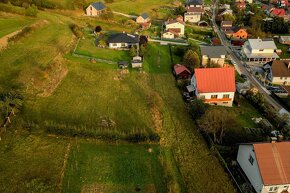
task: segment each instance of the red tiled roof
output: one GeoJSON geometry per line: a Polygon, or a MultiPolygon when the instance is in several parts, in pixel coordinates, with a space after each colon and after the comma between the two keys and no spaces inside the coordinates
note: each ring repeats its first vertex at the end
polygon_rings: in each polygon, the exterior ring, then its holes
{"type": "Polygon", "coordinates": [[[271,15],[272,14],[276,16],[281,16],[281,17],[285,15],[286,13],[284,9],[279,9],[275,8],[271,11],[271,15]]]}
{"type": "Polygon", "coordinates": [[[177,65],[174,65],[174,70],[176,74],[177,75],[178,75],[183,72],[186,71],[190,74],[191,74],[190,70],[189,70],[184,66],[179,64],[175,64],[177,65]]]}
{"type": "Polygon", "coordinates": [[[235,92],[236,89],[235,84],[235,72],[234,68],[230,67],[228,68],[203,68],[195,69],[195,75],[197,88],[199,93],[203,93],[222,92],[235,92]]]}
{"type": "Polygon", "coordinates": [[[253,144],[254,149],[256,156],[260,172],[264,185],[290,184],[290,142],[277,142],[275,143],[271,143],[253,144]]]}
{"type": "Polygon", "coordinates": [[[195,12],[202,13],[203,11],[204,10],[200,7],[188,7],[187,10],[187,12],[195,12]]]}
{"type": "Polygon", "coordinates": [[[182,31],[178,28],[169,28],[167,31],[177,35],[182,31]]]}

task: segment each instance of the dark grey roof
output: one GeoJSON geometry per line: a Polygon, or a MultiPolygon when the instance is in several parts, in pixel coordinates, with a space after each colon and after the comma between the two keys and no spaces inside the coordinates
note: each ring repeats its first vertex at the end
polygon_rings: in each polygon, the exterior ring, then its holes
{"type": "Polygon", "coordinates": [[[115,34],[109,37],[108,42],[109,43],[139,43],[139,37],[138,35],[134,35],[125,33],[117,33],[119,34],[115,34]]]}
{"type": "Polygon", "coordinates": [[[146,13],[142,13],[141,16],[144,20],[145,19],[149,18],[149,15],[146,13]]]}
{"type": "Polygon", "coordinates": [[[202,46],[204,47],[200,47],[201,53],[201,55],[206,55],[210,58],[220,58],[221,55],[227,55],[227,52],[224,46],[202,46]]]}
{"type": "Polygon", "coordinates": [[[185,4],[188,5],[202,5],[203,3],[203,1],[201,0],[187,0],[185,4]]]}
{"type": "Polygon", "coordinates": [[[90,4],[97,10],[102,10],[106,8],[106,6],[101,2],[97,2],[90,4]]]}

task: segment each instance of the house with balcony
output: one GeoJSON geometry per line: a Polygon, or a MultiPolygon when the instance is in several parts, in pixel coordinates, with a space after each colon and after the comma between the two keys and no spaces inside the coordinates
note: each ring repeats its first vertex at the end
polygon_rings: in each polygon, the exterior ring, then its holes
{"type": "Polygon", "coordinates": [[[256,143],[240,144],[239,146],[237,158],[238,165],[239,165],[247,177],[253,187],[257,193],[289,193],[290,189],[290,142],[277,142],[274,141],[266,143],[256,143]]]}
{"type": "Polygon", "coordinates": [[[241,53],[242,55],[247,61],[252,62],[266,62],[274,60],[279,58],[279,57],[276,52],[277,48],[273,39],[261,39],[257,38],[259,39],[248,39],[248,41],[246,41],[242,49],[241,53]]]}
{"type": "Polygon", "coordinates": [[[273,60],[275,61],[271,61],[265,64],[263,67],[266,72],[267,78],[272,84],[281,85],[290,85],[290,60],[273,60]]]}
{"type": "Polygon", "coordinates": [[[202,60],[202,66],[206,67],[208,65],[217,65],[221,67],[223,67],[225,61],[226,55],[227,57],[227,52],[224,46],[204,46],[200,47],[200,48],[202,60]]]}
{"type": "Polygon", "coordinates": [[[195,73],[192,77],[190,86],[188,86],[188,90],[192,90],[197,98],[203,100],[205,103],[213,105],[227,106],[231,107],[233,103],[234,98],[234,94],[236,90],[235,81],[235,69],[231,67],[227,68],[199,68],[195,69],[195,73]]]}

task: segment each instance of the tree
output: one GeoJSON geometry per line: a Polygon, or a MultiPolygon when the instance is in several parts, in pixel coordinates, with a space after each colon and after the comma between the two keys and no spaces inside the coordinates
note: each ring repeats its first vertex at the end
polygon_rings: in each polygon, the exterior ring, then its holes
{"type": "Polygon", "coordinates": [[[135,46],[132,46],[130,49],[130,55],[131,57],[135,57],[137,54],[137,50],[135,46]]]}
{"type": "Polygon", "coordinates": [[[213,135],[214,139],[214,142],[217,143],[221,144],[226,131],[237,126],[237,124],[235,114],[229,112],[225,109],[218,108],[214,108],[214,109],[207,110],[203,117],[199,120],[198,121],[199,128],[206,132],[213,135]]]}
{"type": "Polygon", "coordinates": [[[195,120],[199,119],[203,114],[204,116],[204,114],[208,108],[208,104],[205,104],[202,100],[198,99],[194,99],[190,105],[190,113],[194,120],[195,120]]]}
{"type": "Polygon", "coordinates": [[[195,52],[192,50],[188,50],[185,54],[183,58],[183,64],[188,68],[191,70],[195,69],[193,68],[198,68],[200,66],[200,62],[199,55],[195,52]]]}
{"type": "Polygon", "coordinates": [[[234,15],[230,14],[225,14],[221,17],[223,17],[223,20],[228,21],[236,22],[235,21],[236,19],[234,15]]]}
{"type": "Polygon", "coordinates": [[[21,107],[23,102],[23,98],[21,94],[19,92],[15,91],[11,91],[7,92],[4,92],[0,93],[0,112],[4,113],[5,117],[7,117],[8,116],[10,112],[14,114],[15,110],[19,110],[21,107]]]}
{"type": "Polygon", "coordinates": [[[139,44],[142,45],[146,46],[148,41],[147,37],[143,35],[141,35],[139,40],[139,44]]]}
{"type": "Polygon", "coordinates": [[[101,26],[96,26],[95,29],[95,33],[98,33],[102,31],[102,30],[101,26]]]}
{"type": "Polygon", "coordinates": [[[140,48],[139,52],[140,50],[140,56],[142,56],[142,57],[146,55],[147,51],[146,47],[143,45],[141,45],[140,48]]]}
{"type": "Polygon", "coordinates": [[[184,6],[180,6],[176,8],[174,12],[174,15],[185,15],[183,14],[187,11],[186,10],[184,6]]]}

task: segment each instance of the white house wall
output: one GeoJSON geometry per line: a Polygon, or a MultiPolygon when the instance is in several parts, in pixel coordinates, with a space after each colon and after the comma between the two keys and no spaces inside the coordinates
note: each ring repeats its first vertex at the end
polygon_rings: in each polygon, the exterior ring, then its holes
{"type": "Polygon", "coordinates": [[[198,93],[198,98],[207,100],[212,99],[212,102],[210,103],[216,103],[217,105],[226,106],[232,106],[232,105],[234,98],[234,92],[218,92],[214,93],[198,93]],[[218,99],[223,99],[223,96],[228,94],[230,99],[232,100],[229,101],[219,101],[218,99]],[[217,95],[217,100],[216,101],[210,97],[213,95],[217,95]]]}
{"type": "Polygon", "coordinates": [[[240,145],[239,148],[238,153],[237,160],[240,166],[248,178],[257,193],[264,193],[266,192],[262,192],[263,187],[263,183],[262,180],[258,166],[257,160],[255,154],[253,150],[253,146],[249,144],[250,145],[240,145]],[[250,154],[254,159],[253,165],[249,162],[249,158],[250,154]]]}
{"type": "Polygon", "coordinates": [[[270,54],[274,53],[274,49],[260,49],[262,50],[256,49],[252,49],[252,53],[255,54],[270,54]]]}

